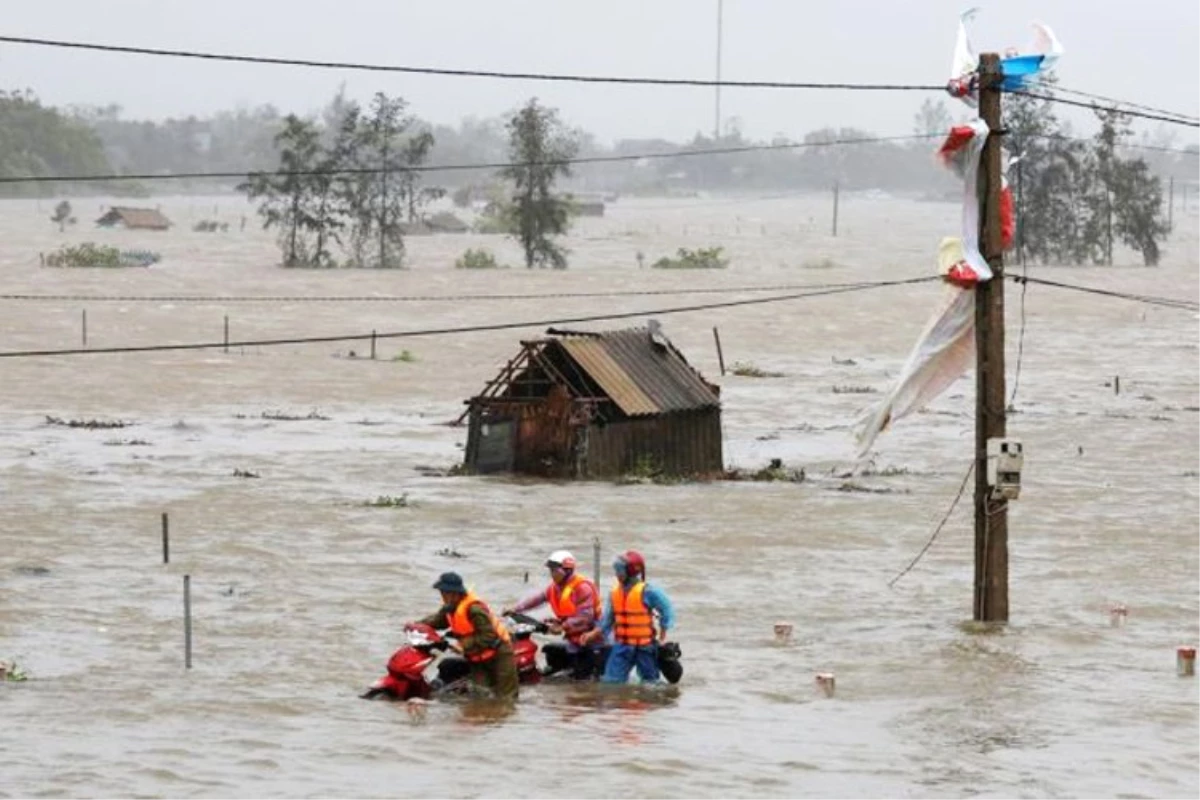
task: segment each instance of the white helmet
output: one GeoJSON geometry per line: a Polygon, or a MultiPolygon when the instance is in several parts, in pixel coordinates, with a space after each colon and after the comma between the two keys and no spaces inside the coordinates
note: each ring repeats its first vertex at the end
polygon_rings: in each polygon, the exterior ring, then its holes
{"type": "Polygon", "coordinates": [[[560,550],[552,552],[544,565],[548,567],[559,566],[565,569],[570,570],[575,569],[577,563],[575,558],[568,550],[560,550]]]}

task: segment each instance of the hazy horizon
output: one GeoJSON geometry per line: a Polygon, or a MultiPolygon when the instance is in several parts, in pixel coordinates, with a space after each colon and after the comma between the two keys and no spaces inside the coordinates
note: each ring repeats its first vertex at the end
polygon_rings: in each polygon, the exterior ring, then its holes
{"type": "MultiPolygon", "coordinates": [[[[581,6],[519,0],[506,3],[400,4],[371,0],[345,0],[336,4],[211,1],[202,5],[141,0],[102,4],[64,0],[12,8],[5,31],[13,35],[124,45],[416,66],[708,79],[716,75],[716,0],[664,0],[650,5],[614,0],[600,13],[581,6]]],[[[270,104],[285,112],[314,113],[344,84],[349,97],[363,102],[378,90],[407,98],[415,114],[440,125],[505,114],[533,95],[561,110],[564,121],[592,132],[601,142],[640,138],[689,139],[698,132],[711,136],[714,122],[714,89],[702,88],[568,84],[212,62],[0,44],[4,89],[31,89],[52,105],[121,106],[125,118],[203,117],[220,110],[270,104]]],[[[917,14],[891,3],[857,2],[823,5],[725,0],[723,10],[722,75],[724,79],[941,84],[947,79],[960,3],[928,0],[917,14]]],[[[1195,3],[1170,0],[1097,8],[1061,0],[1017,1],[982,8],[969,28],[977,51],[1024,45],[1034,20],[1051,24],[1066,49],[1057,71],[1064,86],[1197,116],[1200,94],[1195,54],[1200,34],[1200,11],[1195,3]]],[[[886,135],[910,133],[914,113],[924,99],[946,97],[935,92],[856,92],[724,88],[720,94],[723,125],[737,121],[746,137],[798,137],[819,127],[855,127],[886,135]]],[[[1194,129],[1142,120],[1135,131],[1170,130],[1181,145],[1196,141],[1194,129]]],[[[1092,124],[1089,111],[1059,106],[1060,116],[1087,131],[1092,124]]],[[[967,111],[959,103],[947,103],[956,118],[967,111]]]]}

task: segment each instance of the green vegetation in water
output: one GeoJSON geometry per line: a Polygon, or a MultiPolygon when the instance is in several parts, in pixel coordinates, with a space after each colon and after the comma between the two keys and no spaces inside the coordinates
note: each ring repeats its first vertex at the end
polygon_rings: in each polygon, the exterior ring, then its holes
{"type": "Polygon", "coordinates": [[[363,505],[367,507],[376,508],[406,508],[410,506],[410,502],[407,493],[398,496],[382,495],[372,500],[365,501],[363,505]]]}
{"type": "Polygon", "coordinates": [[[760,378],[777,378],[784,377],[784,373],[764,370],[750,363],[736,362],[731,366],[730,371],[733,375],[741,377],[760,378]]]}
{"type": "Polygon", "coordinates": [[[110,268],[133,267],[147,267],[161,260],[161,256],[157,252],[146,250],[120,250],[116,247],[87,242],[77,245],[64,245],[57,250],[42,257],[43,265],[51,267],[99,267],[110,268]]]}
{"type": "Polygon", "coordinates": [[[722,269],[728,267],[729,259],[723,256],[723,247],[712,247],[693,250],[686,248],[678,248],[676,258],[662,257],[651,266],[657,269],[722,269]]]}
{"type": "Polygon", "coordinates": [[[842,385],[836,385],[832,387],[833,394],[870,394],[879,392],[875,388],[868,386],[842,385]]]}
{"type": "Polygon", "coordinates": [[[7,661],[0,661],[0,681],[15,682],[23,682],[28,680],[28,675],[19,665],[14,659],[7,661]]]}
{"type": "Polygon", "coordinates": [[[405,349],[394,355],[391,360],[394,362],[413,363],[417,361],[416,357],[410,350],[405,349]]]}
{"type": "Polygon", "coordinates": [[[455,268],[460,269],[494,269],[505,268],[496,261],[495,257],[489,250],[482,249],[467,249],[455,262],[455,268]]]}

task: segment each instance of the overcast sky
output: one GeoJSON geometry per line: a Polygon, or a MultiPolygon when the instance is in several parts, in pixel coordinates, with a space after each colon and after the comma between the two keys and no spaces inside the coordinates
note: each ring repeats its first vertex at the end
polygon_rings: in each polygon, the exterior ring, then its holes
{"type": "MultiPolygon", "coordinates": [[[[456,68],[698,78],[715,76],[716,0],[283,0],[5,0],[0,30],[9,35],[286,57],[456,68]]],[[[534,94],[601,139],[660,137],[678,140],[713,130],[714,92],[711,88],[640,87],[421,76],[196,61],[0,44],[0,88],[32,88],[49,104],[120,104],[128,117],[164,118],[269,103],[284,111],[313,112],[345,82],[349,95],[363,100],[379,90],[406,97],[420,116],[439,123],[504,113],[534,94]]],[[[723,75],[725,79],[943,84],[948,77],[958,13],[970,4],[945,0],[724,0],[723,75]]],[[[1200,114],[1200,11],[1196,0],[1009,0],[984,5],[969,28],[976,51],[1024,45],[1034,20],[1050,24],[1066,49],[1058,69],[1062,85],[1195,115],[1200,114]]],[[[910,133],[914,111],[929,93],[726,89],[722,91],[722,117],[736,117],[750,137],[799,136],[820,126],[853,126],[886,135],[910,133]]],[[[1195,129],[1174,126],[1178,145],[1196,141],[1195,129]]],[[[1084,123],[1086,111],[1066,115],[1084,123]]]]}

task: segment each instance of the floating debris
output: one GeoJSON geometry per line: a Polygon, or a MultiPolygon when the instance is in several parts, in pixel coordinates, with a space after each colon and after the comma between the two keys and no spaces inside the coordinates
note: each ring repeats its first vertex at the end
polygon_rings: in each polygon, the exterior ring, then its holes
{"type": "Polygon", "coordinates": [[[843,359],[839,359],[836,357],[831,357],[832,363],[836,365],[849,366],[857,366],[857,362],[853,358],[843,359]]]}
{"type": "Polygon", "coordinates": [[[836,385],[832,387],[833,394],[868,394],[879,393],[876,388],[868,386],[840,385],[836,385]]]}
{"type": "Polygon", "coordinates": [[[256,479],[262,477],[259,473],[247,470],[235,469],[233,473],[233,477],[256,479]]]}
{"type": "Polygon", "coordinates": [[[836,487],[836,491],[855,493],[886,494],[910,494],[910,491],[906,489],[898,489],[887,487],[870,487],[851,481],[846,481],[836,487]]]}
{"type": "Polygon", "coordinates": [[[41,566],[18,566],[14,568],[14,572],[21,575],[41,577],[51,574],[48,568],[41,566]]]}
{"type": "Polygon", "coordinates": [[[469,557],[465,554],[460,552],[453,548],[444,548],[435,552],[435,555],[450,558],[462,559],[469,557]]]}
{"type": "Polygon", "coordinates": [[[146,440],[140,439],[112,439],[102,442],[106,446],[152,446],[152,443],[146,440]]]}
{"type": "MultiPolygon", "coordinates": [[[[332,418],[321,414],[317,411],[313,410],[306,415],[292,414],[280,411],[265,411],[260,413],[257,418],[274,421],[308,421],[312,420],[321,421],[328,421],[332,418]]],[[[243,414],[236,414],[235,419],[251,419],[255,417],[243,414]]]]}
{"type": "Polygon", "coordinates": [[[750,363],[739,362],[735,362],[730,369],[731,374],[741,377],[760,378],[780,378],[785,377],[784,373],[765,370],[758,367],[750,363]]]}
{"type": "Polygon", "coordinates": [[[134,423],[117,420],[77,419],[68,420],[50,415],[46,415],[46,421],[48,425],[80,429],[116,429],[128,427],[134,423]]]}

